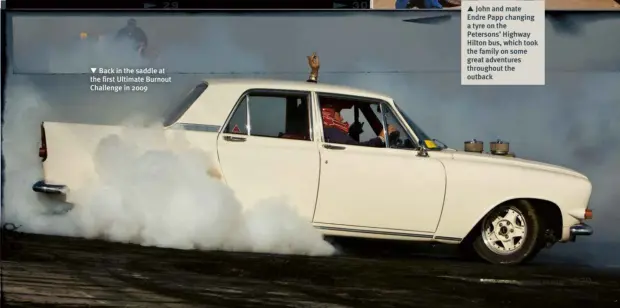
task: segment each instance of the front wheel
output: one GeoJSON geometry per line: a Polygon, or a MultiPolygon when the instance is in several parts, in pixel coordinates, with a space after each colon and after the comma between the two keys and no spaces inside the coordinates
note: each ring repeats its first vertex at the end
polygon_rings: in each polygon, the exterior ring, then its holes
{"type": "Polygon", "coordinates": [[[514,201],[497,207],[487,214],[483,219],[480,225],[477,236],[473,242],[473,247],[475,251],[480,257],[489,262],[495,264],[499,264],[512,265],[521,263],[531,260],[540,250],[543,247],[540,245],[544,230],[542,223],[535,210],[527,201],[522,200],[520,201],[514,201]]]}

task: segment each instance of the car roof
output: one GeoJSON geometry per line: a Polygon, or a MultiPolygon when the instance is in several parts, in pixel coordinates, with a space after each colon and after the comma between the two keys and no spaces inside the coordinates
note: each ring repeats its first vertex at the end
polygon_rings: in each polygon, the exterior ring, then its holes
{"type": "Polygon", "coordinates": [[[210,86],[215,86],[219,84],[234,85],[247,88],[248,89],[254,88],[273,89],[290,90],[309,91],[358,96],[375,98],[391,102],[392,98],[382,93],[370,91],[358,88],[337,85],[322,83],[315,83],[304,81],[297,81],[270,79],[252,78],[233,78],[229,79],[223,78],[215,78],[202,80],[210,86]]]}

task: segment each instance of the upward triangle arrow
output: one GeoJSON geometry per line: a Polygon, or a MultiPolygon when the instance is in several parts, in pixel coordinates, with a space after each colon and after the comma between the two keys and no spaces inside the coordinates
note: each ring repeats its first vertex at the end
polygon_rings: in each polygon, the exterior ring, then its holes
{"type": "Polygon", "coordinates": [[[473,8],[470,6],[468,10],[468,12],[473,12],[473,8]]]}

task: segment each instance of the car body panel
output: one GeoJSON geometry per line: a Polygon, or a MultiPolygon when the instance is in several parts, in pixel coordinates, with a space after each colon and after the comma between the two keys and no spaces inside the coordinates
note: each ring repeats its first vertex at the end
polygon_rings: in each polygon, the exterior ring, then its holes
{"type": "Polygon", "coordinates": [[[369,227],[430,234],[435,231],[441,215],[446,183],[443,164],[439,161],[431,158],[417,157],[415,151],[348,145],[342,150],[321,148],[321,173],[319,195],[314,218],[314,223],[330,224],[344,226],[369,227]]]}
{"type": "MultiPolygon", "coordinates": [[[[576,224],[580,222],[567,212],[571,210],[579,210],[584,211],[589,201],[592,187],[586,177],[569,169],[525,160],[482,154],[473,155],[463,152],[431,152],[430,156],[435,157],[443,162],[446,168],[447,176],[447,190],[442,218],[436,233],[440,236],[451,237],[464,237],[484,215],[497,205],[509,200],[520,199],[537,199],[552,202],[562,209],[562,215],[563,227],[576,224]]],[[[563,233],[562,240],[568,240],[568,233],[563,233]]]]}
{"type": "Polygon", "coordinates": [[[226,136],[236,136],[232,134],[222,134],[218,139],[218,155],[221,169],[226,183],[234,190],[237,197],[246,207],[250,207],[261,201],[278,198],[275,202],[290,205],[295,207],[299,215],[311,221],[316,202],[319,179],[319,155],[315,142],[300,140],[291,140],[265,137],[249,136],[245,142],[233,142],[225,140],[226,136]]]}
{"type": "Polygon", "coordinates": [[[49,154],[43,165],[44,178],[47,183],[59,185],[65,185],[70,188],[69,192],[66,196],[66,201],[71,203],[75,201],[73,192],[80,188],[89,181],[93,180],[97,173],[96,167],[92,158],[101,139],[111,135],[120,133],[123,127],[115,126],[82,124],[74,123],[44,122],[43,124],[46,134],[47,151],[49,154]]]}

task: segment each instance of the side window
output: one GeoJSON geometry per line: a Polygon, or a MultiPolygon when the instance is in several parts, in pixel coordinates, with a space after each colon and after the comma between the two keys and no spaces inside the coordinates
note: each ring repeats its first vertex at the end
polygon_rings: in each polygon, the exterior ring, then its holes
{"type": "Polygon", "coordinates": [[[326,94],[319,94],[319,101],[321,109],[323,124],[324,138],[325,142],[344,144],[375,147],[403,149],[415,149],[416,145],[388,104],[363,98],[359,99],[326,94]],[[388,133],[388,137],[383,137],[384,124],[388,133]]]}
{"type": "Polygon", "coordinates": [[[251,135],[265,137],[278,137],[280,133],[284,132],[286,128],[286,118],[287,98],[285,97],[269,96],[249,95],[250,107],[251,135]]]}
{"type": "Polygon", "coordinates": [[[333,143],[377,147],[385,147],[385,144],[378,137],[383,128],[381,111],[379,103],[362,98],[346,97],[328,94],[319,94],[319,100],[323,125],[324,139],[326,142],[333,143]]]}
{"type": "Polygon", "coordinates": [[[392,126],[396,131],[388,135],[388,145],[390,148],[405,149],[416,149],[415,143],[391,109],[387,104],[382,104],[382,108],[384,116],[385,122],[388,126],[388,127],[392,126]]]}
{"type": "Polygon", "coordinates": [[[250,135],[254,136],[278,138],[302,140],[311,140],[310,136],[309,97],[308,93],[290,94],[258,93],[249,94],[250,122],[251,126],[250,135]]]}
{"type": "Polygon", "coordinates": [[[226,133],[235,133],[248,134],[252,136],[302,140],[311,140],[310,133],[310,128],[309,95],[306,93],[296,93],[292,94],[284,93],[268,93],[255,92],[247,95],[244,100],[239,106],[231,118],[225,130],[226,133]],[[249,125],[247,125],[247,112],[249,106],[249,125]]]}
{"type": "Polygon", "coordinates": [[[223,133],[235,134],[248,135],[248,130],[247,115],[248,117],[247,108],[247,97],[240,103],[230,119],[223,133]]]}

